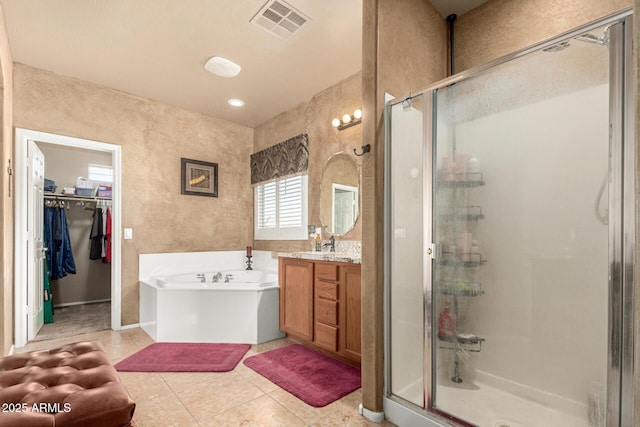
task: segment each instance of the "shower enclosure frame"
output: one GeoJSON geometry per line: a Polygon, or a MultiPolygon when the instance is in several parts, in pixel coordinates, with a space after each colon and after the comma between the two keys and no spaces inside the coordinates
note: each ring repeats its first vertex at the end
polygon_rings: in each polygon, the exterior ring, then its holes
{"type": "MultiPolygon", "coordinates": [[[[481,66],[463,72],[431,85],[416,95],[388,100],[384,110],[385,131],[384,240],[388,249],[392,240],[391,219],[391,110],[394,105],[421,97],[424,105],[433,105],[435,90],[444,88],[478,75],[495,67],[526,55],[552,46],[603,26],[611,25],[609,45],[609,121],[610,125],[609,140],[609,242],[607,399],[607,427],[632,425],[634,398],[634,281],[636,224],[635,191],[636,164],[635,119],[632,42],[632,7],[561,34],[481,66]]],[[[423,309],[424,317],[423,374],[425,407],[422,408],[391,393],[391,351],[389,341],[391,334],[390,294],[391,278],[391,256],[386,248],[384,258],[384,305],[385,355],[383,407],[392,422],[395,418],[409,424],[418,423],[429,426],[450,425],[451,418],[432,407],[432,344],[434,325],[431,300],[433,263],[436,250],[433,240],[433,189],[435,170],[433,164],[434,138],[433,131],[434,109],[430,107],[423,115],[423,204],[424,208],[423,223],[423,309]]]]}

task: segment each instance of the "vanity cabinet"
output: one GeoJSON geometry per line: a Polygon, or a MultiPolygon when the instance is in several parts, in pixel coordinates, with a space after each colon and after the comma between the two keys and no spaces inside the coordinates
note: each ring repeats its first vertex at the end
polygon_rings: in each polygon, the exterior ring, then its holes
{"type": "Polygon", "coordinates": [[[300,259],[296,258],[280,258],[279,264],[280,278],[280,327],[289,336],[306,344],[332,353],[348,361],[359,364],[361,360],[361,269],[360,264],[300,259]]]}
{"type": "Polygon", "coordinates": [[[313,340],[313,321],[312,317],[314,300],[313,299],[313,263],[304,260],[294,259],[281,259],[279,261],[279,282],[280,287],[279,298],[279,317],[280,329],[284,332],[300,338],[304,340],[313,340]]]}

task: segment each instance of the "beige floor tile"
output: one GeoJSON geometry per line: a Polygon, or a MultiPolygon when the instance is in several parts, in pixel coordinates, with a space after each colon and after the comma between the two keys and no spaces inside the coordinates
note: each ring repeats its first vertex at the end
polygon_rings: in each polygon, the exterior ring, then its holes
{"type": "Polygon", "coordinates": [[[151,399],[146,399],[136,403],[136,407],[134,419],[138,427],[198,427],[198,424],[194,418],[173,394],[170,394],[151,399]]]}
{"type": "Polygon", "coordinates": [[[279,389],[269,393],[269,395],[298,417],[305,421],[307,424],[311,424],[321,419],[324,415],[322,408],[317,408],[309,405],[283,389],[279,389]]]}
{"type": "Polygon", "coordinates": [[[118,372],[119,376],[129,393],[132,399],[137,402],[140,402],[144,400],[151,399],[166,395],[174,395],[173,391],[167,384],[159,373],[133,372],[118,372]]]}
{"type": "MultiPolygon", "coordinates": [[[[134,418],[139,427],[160,427],[243,426],[292,426],[303,425],[326,426],[380,426],[359,415],[358,406],[361,401],[361,392],[358,390],[322,408],[316,408],[308,405],[240,362],[233,371],[224,373],[152,373],[120,372],[120,377],[137,405],[134,418]]],[[[15,352],[22,352],[53,348],[80,341],[96,341],[100,343],[112,362],[116,363],[154,342],[141,328],[119,331],[103,331],[53,340],[31,343],[15,352]]],[[[252,346],[244,358],[293,343],[287,338],[252,346]]],[[[386,421],[382,426],[394,426],[386,421]]]]}
{"type": "Polygon", "coordinates": [[[248,426],[257,427],[278,426],[287,427],[306,426],[306,423],[269,396],[265,395],[225,411],[211,418],[201,421],[200,426],[205,427],[232,426],[248,426]]]}
{"type": "Polygon", "coordinates": [[[250,382],[241,376],[232,372],[225,375],[210,379],[202,383],[195,383],[190,387],[176,394],[181,401],[198,422],[206,421],[221,412],[252,400],[265,394],[250,382]]]}

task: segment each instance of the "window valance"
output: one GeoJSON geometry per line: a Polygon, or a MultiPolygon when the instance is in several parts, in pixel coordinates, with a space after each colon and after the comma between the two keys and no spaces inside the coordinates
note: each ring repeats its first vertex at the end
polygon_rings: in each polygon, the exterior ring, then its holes
{"type": "Polygon", "coordinates": [[[261,182],[268,181],[276,178],[305,173],[308,168],[309,155],[308,144],[308,134],[304,133],[255,153],[251,155],[251,184],[257,184],[261,182]]]}

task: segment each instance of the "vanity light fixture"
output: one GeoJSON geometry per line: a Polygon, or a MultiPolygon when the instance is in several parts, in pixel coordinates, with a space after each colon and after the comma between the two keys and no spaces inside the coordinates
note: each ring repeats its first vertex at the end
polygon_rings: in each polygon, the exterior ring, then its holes
{"type": "Polygon", "coordinates": [[[356,109],[352,114],[344,114],[341,118],[335,117],[337,118],[332,119],[331,123],[333,127],[335,127],[340,131],[350,127],[361,123],[362,116],[362,112],[360,109],[356,109]]]}

